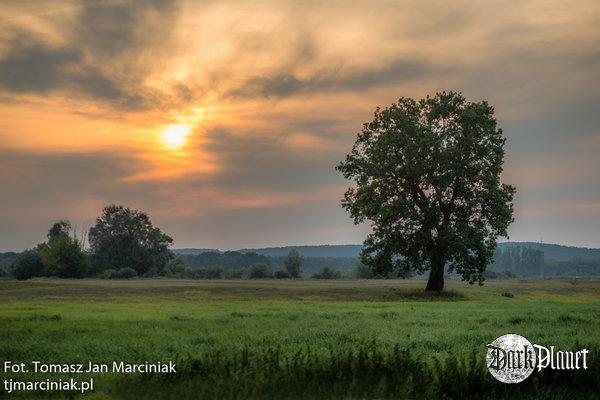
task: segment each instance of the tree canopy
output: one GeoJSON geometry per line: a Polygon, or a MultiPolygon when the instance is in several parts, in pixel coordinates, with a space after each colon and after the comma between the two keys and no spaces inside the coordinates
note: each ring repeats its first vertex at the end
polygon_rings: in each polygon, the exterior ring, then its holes
{"type": "Polygon", "coordinates": [[[355,185],[346,191],[342,204],[357,224],[369,220],[374,231],[365,240],[361,258],[377,275],[393,271],[405,277],[411,270],[420,273],[430,270],[427,290],[443,291],[445,266],[462,275],[463,281],[483,283],[485,267],[491,260],[499,236],[507,236],[507,229],[512,220],[514,187],[501,183],[505,140],[502,130],[498,128],[493,107],[486,102],[468,102],[460,93],[445,92],[417,101],[406,97],[384,109],[377,108],[372,121],[364,125],[351,151],[336,168],[348,179],[354,180],[355,185]]]}
{"type": "Polygon", "coordinates": [[[160,228],[154,227],[149,217],[146,213],[121,206],[109,205],[103,209],[102,215],[96,219],[96,224],[89,230],[89,240],[94,262],[99,270],[110,268],[118,269],[131,267],[140,275],[155,271],[161,271],[169,260],[173,258],[173,254],[169,249],[173,242],[171,237],[161,232],[160,228]]]}

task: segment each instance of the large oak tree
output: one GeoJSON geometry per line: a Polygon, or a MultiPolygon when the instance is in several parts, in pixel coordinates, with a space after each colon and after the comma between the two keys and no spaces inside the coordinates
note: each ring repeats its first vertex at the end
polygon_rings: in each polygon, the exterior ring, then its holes
{"type": "Polygon", "coordinates": [[[379,274],[395,272],[400,276],[407,276],[412,270],[421,273],[430,270],[426,290],[443,291],[445,267],[460,274],[470,283],[483,282],[485,268],[491,260],[499,236],[507,236],[507,228],[512,221],[514,187],[501,183],[505,138],[494,117],[494,109],[486,102],[468,102],[460,93],[444,92],[418,101],[404,97],[388,108],[375,110],[373,121],[365,124],[350,153],[336,168],[348,179],[354,180],[355,186],[346,191],[342,204],[357,224],[369,220],[373,230],[364,243],[361,260],[379,274]]]}

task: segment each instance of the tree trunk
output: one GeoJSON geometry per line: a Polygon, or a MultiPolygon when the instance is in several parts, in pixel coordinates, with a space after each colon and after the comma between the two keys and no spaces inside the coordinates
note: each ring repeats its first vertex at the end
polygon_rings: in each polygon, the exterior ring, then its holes
{"type": "Polygon", "coordinates": [[[426,288],[426,291],[434,291],[438,292],[443,290],[444,286],[444,271],[445,261],[436,262],[432,265],[431,269],[426,288]]]}

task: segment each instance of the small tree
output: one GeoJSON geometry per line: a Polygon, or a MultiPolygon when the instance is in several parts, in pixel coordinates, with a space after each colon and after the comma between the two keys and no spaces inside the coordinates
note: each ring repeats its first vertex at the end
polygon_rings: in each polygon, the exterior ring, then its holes
{"type": "Polygon", "coordinates": [[[336,168],[348,179],[354,180],[356,186],[348,189],[341,203],[357,224],[370,220],[374,231],[365,240],[361,259],[379,275],[394,271],[401,276],[407,276],[410,271],[421,273],[430,270],[426,290],[439,291],[444,288],[444,270],[446,266],[460,274],[470,283],[483,282],[485,268],[491,260],[499,236],[507,236],[507,229],[512,220],[514,187],[501,183],[505,139],[494,117],[494,109],[485,101],[475,103],[469,102],[459,93],[443,93],[417,101],[404,97],[387,109],[376,109],[373,121],[365,124],[350,153],[336,168]]]}
{"type": "Polygon", "coordinates": [[[289,275],[293,278],[300,278],[302,272],[301,268],[302,264],[302,258],[299,253],[299,252],[295,250],[291,250],[288,254],[286,259],[284,263],[285,268],[289,275]]]}
{"type": "Polygon", "coordinates": [[[249,278],[252,279],[260,279],[269,278],[273,277],[269,274],[269,269],[267,265],[265,264],[256,263],[251,266],[250,271],[249,278]]]}
{"type": "Polygon", "coordinates": [[[88,273],[88,262],[87,257],[83,250],[80,242],[75,238],[70,237],[71,224],[68,221],[62,220],[53,225],[48,232],[48,242],[39,246],[41,258],[47,276],[57,276],[61,278],[82,278],[88,273]]]}
{"type": "Polygon", "coordinates": [[[279,279],[287,279],[291,278],[290,274],[286,271],[288,270],[276,270],[274,274],[274,278],[279,279]]]}
{"type": "Polygon", "coordinates": [[[168,261],[174,257],[169,248],[173,244],[173,239],[154,226],[146,213],[121,206],[111,205],[104,208],[101,216],[97,218],[95,226],[89,230],[89,240],[94,262],[97,269],[113,268],[118,269],[129,267],[135,269],[138,275],[143,275],[150,271],[161,274],[168,261]]]}

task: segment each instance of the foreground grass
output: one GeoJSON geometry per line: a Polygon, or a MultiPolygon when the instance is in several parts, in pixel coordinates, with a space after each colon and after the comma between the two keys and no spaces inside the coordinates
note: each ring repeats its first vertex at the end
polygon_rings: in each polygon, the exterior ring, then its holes
{"type": "MultiPolygon", "coordinates": [[[[50,362],[110,362],[120,360],[131,362],[180,360],[180,371],[175,377],[101,377],[94,398],[327,398],[370,398],[438,397],[461,398],[494,393],[499,397],[505,397],[502,387],[489,380],[483,361],[486,343],[507,332],[519,333],[536,343],[570,349],[577,345],[600,349],[600,280],[515,280],[487,282],[483,288],[452,281],[448,283],[449,292],[439,297],[422,293],[423,281],[202,281],[168,280],[107,281],[95,280],[65,281],[45,280],[22,282],[0,280],[0,359],[18,361],[40,360],[50,362]],[[492,385],[486,393],[459,391],[478,382],[479,386],[492,385]],[[456,372],[466,380],[453,391],[447,386],[456,372]],[[421,371],[422,381],[414,377],[414,371],[421,371]]],[[[537,392],[544,387],[559,398],[574,395],[575,383],[554,387],[541,375],[529,385],[537,392]]],[[[597,370],[589,370],[582,390],[598,384],[597,370]]]]}

